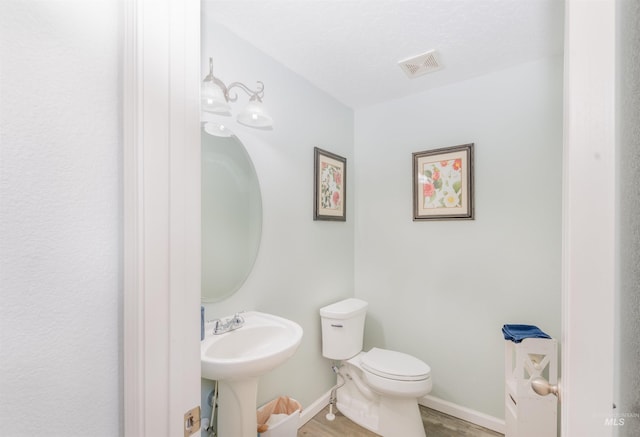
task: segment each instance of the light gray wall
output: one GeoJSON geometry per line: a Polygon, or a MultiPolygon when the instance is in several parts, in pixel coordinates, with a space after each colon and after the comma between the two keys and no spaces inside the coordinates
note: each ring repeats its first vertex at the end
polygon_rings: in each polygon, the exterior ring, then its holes
{"type": "Polygon", "coordinates": [[[121,12],[118,0],[90,1],[0,1],[0,381],[0,436],[74,436],[87,435],[111,437],[121,434],[121,280],[121,224],[120,52],[121,12]]]}
{"type": "Polygon", "coordinates": [[[640,5],[637,1],[623,0],[618,2],[619,32],[618,36],[619,84],[618,90],[619,104],[618,130],[619,146],[619,247],[619,264],[620,268],[618,309],[619,333],[617,361],[618,372],[617,391],[618,407],[615,411],[624,419],[624,425],[616,427],[619,436],[628,437],[640,435],[640,285],[638,279],[640,275],[640,70],[640,5]]]}
{"type": "MultiPolygon", "coordinates": [[[[305,406],[317,399],[328,390],[335,381],[329,362],[321,357],[319,308],[331,302],[353,295],[353,231],[354,227],[352,174],[353,170],[353,112],[219,25],[211,22],[207,15],[214,16],[215,11],[204,10],[202,28],[203,78],[208,70],[208,57],[214,57],[214,73],[225,82],[241,81],[252,87],[258,79],[265,83],[264,103],[274,118],[274,128],[271,132],[242,127],[230,117],[218,118],[230,126],[244,144],[253,162],[261,185],[263,208],[263,228],[261,245],[254,269],[239,291],[224,301],[205,305],[207,319],[230,315],[239,310],[259,310],[282,316],[298,322],[305,331],[302,344],[293,358],[260,380],[258,402],[262,403],[282,394],[293,396],[305,406]],[[347,222],[313,221],[313,151],[314,145],[347,158],[347,222]]],[[[239,102],[233,104],[234,116],[249,99],[245,94],[239,94],[239,102]]],[[[203,396],[212,385],[203,379],[203,396]]],[[[204,417],[211,413],[205,409],[204,417]]]]}
{"type": "Polygon", "coordinates": [[[356,186],[355,263],[356,296],[370,302],[365,337],[366,346],[382,346],[416,355],[432,366],[433,396],[497,417],[503,417],[504,356],[501,326],[506,323],[535,324],[557,339],[560,334],[561,179],[562,163],[562,61],[561,57],[526,64],[421,94],[355,111],[355,182],[356,186]],[[412,222],[412,152],[475,142],[475,186],[476,220],[412,222]]]}

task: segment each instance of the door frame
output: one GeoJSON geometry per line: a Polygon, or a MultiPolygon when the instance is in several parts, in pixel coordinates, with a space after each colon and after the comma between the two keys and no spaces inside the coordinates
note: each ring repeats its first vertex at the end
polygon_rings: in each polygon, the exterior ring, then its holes
{"type": "MultiPolygon", "coordinates": [[[[123,336],[124,374],[124,432],[127,437],[182,435],[184,411],[200,403],[200,376],[197,331],[197,310],[200,300],[200,156],[198,93],[200,77],[200,0],[125,0],[123,97],[124,261],[123,336]]],[[[612,413],[613,394],[615,271],[615,175],[615,0],[566,0],[564,113],[565,135],[563,174],[562,384],[562,436],[607,436],[614,432],[603,424],[612,413]],[[602,183],[594,185],[594,173],[602,183]]]]}
{"type": "Polygon", "coordinates": [[[614,396],[614,364],[616,265],[616,128],[615,124],[616,64],[616,12],[615,0],[566,0],[565,19],[565,46],[563,199],[562,338],[561,427],[563,436],[605,437],[613,435],[612,419],[614,396]]]}
{"type": "Polygon", "coordinates": [[[199,122],[200,0],[124,0],[123,5],[124,18],[123,35],[123,262],[123,372],[124,436],[183,436],[185,411],[200,405],[199,315],[200,295],[200,127],[199,122]]]}

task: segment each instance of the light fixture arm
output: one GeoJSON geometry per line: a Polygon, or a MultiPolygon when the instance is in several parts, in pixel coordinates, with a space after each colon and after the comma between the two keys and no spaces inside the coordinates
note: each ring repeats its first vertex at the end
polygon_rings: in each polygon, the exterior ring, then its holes
{"type": "MultiPolygon", "coordinates": [[[[249,97],[249,101],[246,105],[238,114],[236,118],[239,123],[249,127],[263,129],[272,129],[273,124],[273,120],[264,107],[262,100],[264,96],[264,83],[257,80],[257,88],[253,89],[240,82],[232,82],[228,86],[213,74],[213,60],[210,56],[209,61],[209,72],[203,80],[201,87],[201,108],[203,113],[211,113],[221,115],[231,115],[231,109],[230,102],[236,102],[238,99],[238,92],[232,92],[239,89],[246,93],[249,97]]],[[[205,126],[205,131],[213,135],[222,136],[229,136],[228,131],[224,126],[216,127],[207,123],[205,126]]]]}
{"type": "Polygon", "coordinates": [[[223,88],[226,97],[228,101],[235,102],[237,99],[237,93],[232,97],[229,93],[231,89],[236,87],[241,89],[250,96],[251,100],[257,100],[261,102],[264,95],[264,83],[261,81],[257,81],[257,88],[255,91],[251,89],[242,83],[238,82],[234,82],[230,84],[227,88],[223,88]]]}
{"type": "Polygon", "coordinates": [[[232,96],[230,93],[233,88],[240,88],[253,100],[257,100],[261,102],[264,95],[264,83],[261,81],[257,81],[257,89],[253,90],[241,82],[233,82],[227,86],[218,78],[213,75],[213,58],[209,57],[209,74],[204,79],[204,81],[211,81],[220,87],[227,102],[233,102],[237,101],[238,96],[235,92],[232,96]]]}

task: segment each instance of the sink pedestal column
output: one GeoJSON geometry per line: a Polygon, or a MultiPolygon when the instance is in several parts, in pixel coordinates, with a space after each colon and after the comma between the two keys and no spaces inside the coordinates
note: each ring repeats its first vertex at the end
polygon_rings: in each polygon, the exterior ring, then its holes
{"type": "Polygon", "coordinates": [[[258,377],[250,377],[237,380],[222,380],[218,381],[219,387],[218,410],[218,437],[256,437],[257,433],[257,421],[256,417],[257,399],[257,389],[258,377]]]}

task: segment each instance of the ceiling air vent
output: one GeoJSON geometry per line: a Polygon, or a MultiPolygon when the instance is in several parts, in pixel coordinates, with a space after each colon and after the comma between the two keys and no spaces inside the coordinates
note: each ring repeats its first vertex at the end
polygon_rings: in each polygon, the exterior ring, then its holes
{"type": "Polygon", "coordinates": [[[432,72],[436,71],[442,68],[442,66],[439,62],[435,50],[432,50],[421,55],[400,61],[398,64],[403,70],[409,78],[413,78],[432,72]]]}

